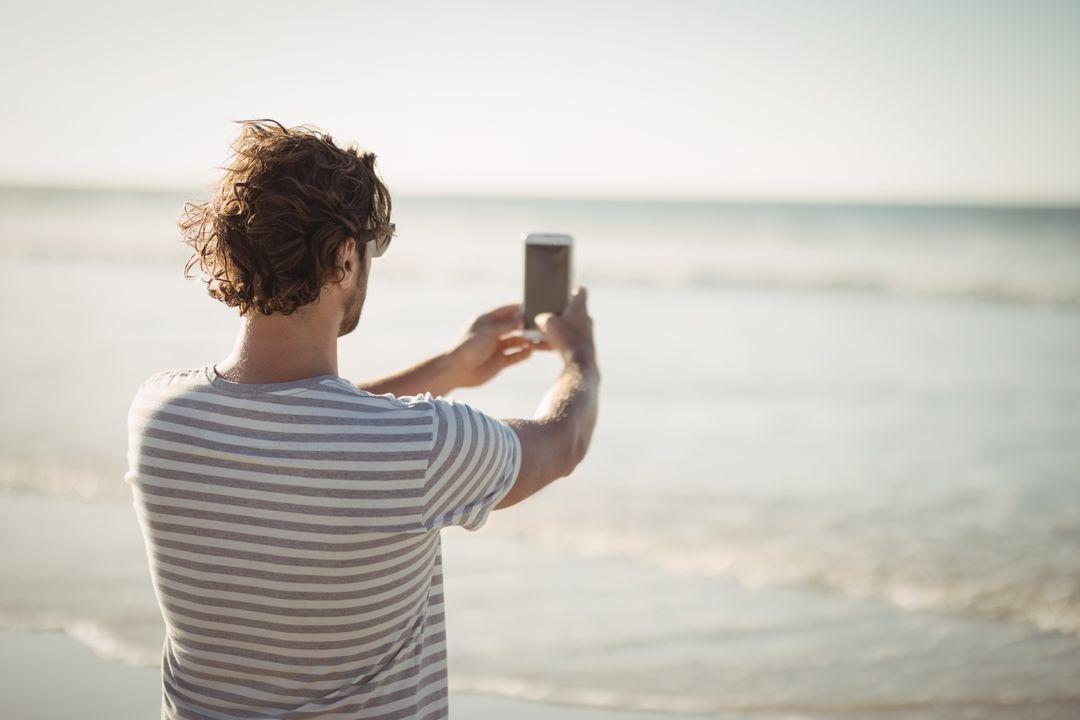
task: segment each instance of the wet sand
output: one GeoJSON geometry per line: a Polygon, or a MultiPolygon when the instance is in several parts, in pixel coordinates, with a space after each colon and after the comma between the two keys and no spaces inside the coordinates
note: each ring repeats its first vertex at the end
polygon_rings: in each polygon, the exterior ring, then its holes
{"type": "MultiPolygon", "coordinates": [[[[87,647],[59,633],[22,631],[0,631],[0,716],[8,720],[53,720],[72,717],[105,718],[112,720],[149,720],[160,715],[159,672],[156,668],[130,666],[100,659],[87,647]]],[[[480,695],[452,694],[450,703],[452,719],[491,720],[510,718],[517,720],[667,720],[672,716],[657,714],[622,712],[556,706],[480,695]]]]}

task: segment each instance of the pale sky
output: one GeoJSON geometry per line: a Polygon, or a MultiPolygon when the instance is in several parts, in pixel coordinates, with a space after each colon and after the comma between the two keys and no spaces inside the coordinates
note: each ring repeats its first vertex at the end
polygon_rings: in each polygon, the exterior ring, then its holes
{"type": "Polygon", "coordinates": [[[6,143],[0,157],[0,183],[190,187],[212,183],[237,127],[230,120],[268,116],[289,124],[310,123],[377,153],[380,170],[394,192],[443,194],[1080,203],[1080,2],[757,0],[742,2],[289,2],[6,2],[0,27],[0,123],[6,143]]]}

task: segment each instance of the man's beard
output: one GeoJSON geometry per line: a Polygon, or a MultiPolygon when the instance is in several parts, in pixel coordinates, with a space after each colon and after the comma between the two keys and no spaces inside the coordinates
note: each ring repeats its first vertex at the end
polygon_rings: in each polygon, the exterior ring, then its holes
{"type": "Polygon", "coordinates": [[[355,293],[347,306],[339,327],[338,337],[344,336],[352,332],[357,327],[365,300],[366,294],[366,283],[359,282],[355,293]]]}

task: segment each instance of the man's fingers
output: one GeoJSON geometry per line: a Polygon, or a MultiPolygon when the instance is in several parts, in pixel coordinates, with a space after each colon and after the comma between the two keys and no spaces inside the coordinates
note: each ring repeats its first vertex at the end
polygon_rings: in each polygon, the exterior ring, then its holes
{"type": "Polygon", "coordinates": [[[500,365],[504,368],[522,361],[529,357],[532,351],[531,347],[527,346],[520,349],[507,353],[502,354],[500,358],[500,365]]]}
{"type": "Polygon", "coordinates": [[[526,347],[530,347],[534,344],[519,333],[514,335],[510,335],[500,338],[499,343],[499,348],[503,351],[514,348],[526,347]]]}
{"type": "Polygon", "coordinates": [[[508,318],[517,318],[521,316],[522,307],[520,303],[512,303],[497,308],[481,315],[478,320],[482,322],[487,322],[504,320],[508,318]]]}
{"type": "Polygon", "coordinates": [[[491,330],[501,335],[520,329],[522,324],[520,315],[494,320],[488,322],[487,327],[491,330]]]}
{"type": "Polygon", "coordinates": [[[540,329],[543,333],[547,331],[549,323],[556,317],[553,313],[545,312],[546,313],[541,313],[535,316],[534,321],[538,329],[540,329]]]}
{"type": "Polygon", "coordinates": [[[510,332],[521,327],[522,309],[520,304],[509,304],[496,309],[477,318],[473,325],[474,330],[482,329],[488,331],[494,331],[500,334],[510,332]]]}
{"type": "Polygon", "coordinates": [[[583,286],[576,286],[573,291],[568,306],[568,310],[572,309],[585,308],[587,304],[587,289],[583,286]]]}
{"type": "Polygon", "coordinates": [[[489,316],[501,316],[510,315],[521,312],[522,307],[521,303],[512,303],[506,304],[493,310],[486,314],[489,316]]]}
{"type": "Polygon", "coordinates": [[[490,357],[484,366],[485,371],[488,375],[492,375],[500,371],[505,368],[523,361],[529,357],[533,351],[530,343],[530,346],[516,347],[505,353],[501,351],[490,357]]]}

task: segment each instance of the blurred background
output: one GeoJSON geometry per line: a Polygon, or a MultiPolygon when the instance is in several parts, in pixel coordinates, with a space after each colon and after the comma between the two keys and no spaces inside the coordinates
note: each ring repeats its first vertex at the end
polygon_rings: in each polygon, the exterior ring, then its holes
{"type": "MultiPolygon", "coordinates": [[[[575,474],[521,506],[495,514],[480,533],[445,533],[451,691],[528,701],[538,717],[566,717],[585,708],[738,718],[1074,718],[1080,715],[1080,77],[1080,3],[1063,1],[765,2],[363,2],[3,3],[0,182],[0,624],[1,668],[53,630],[94,649],[102,668],[157,664],[163,632],[124,475],[126,411],[138,385],[155,371],[216,363],[230,352],[239,318],[181,273],[187,253],[174,226],[184,200],[206,199],[243,118],[313,125],[379,155],[378,169],[393,193],[397,239],[375,266],[360,329],[340,342],[340,374],[361,383],[450,347],[473,315],[521,297],[524,232],[550,231],[574,234],[577,281],[589,287],[604,380],[600,420],[590,456],[575,474]]],[[[458,398],[500,417],[529,417],[559,368],[553,357],[539,357],[458,398]]]]}

